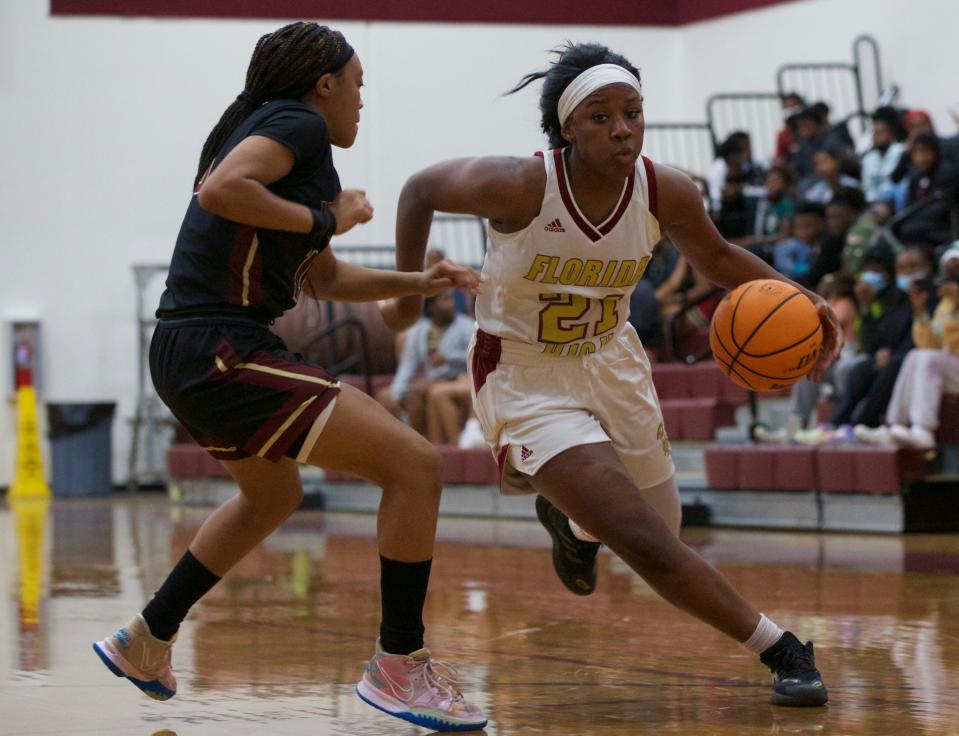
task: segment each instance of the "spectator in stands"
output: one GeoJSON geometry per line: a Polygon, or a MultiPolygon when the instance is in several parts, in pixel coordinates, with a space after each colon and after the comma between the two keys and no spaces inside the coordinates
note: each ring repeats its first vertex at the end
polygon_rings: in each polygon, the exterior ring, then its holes
{"type": "Polygon", "coordinates": [[[842,171],[844,152],[838,148],[830,146],[816,151],[814,155],[814,163],[815,177],[802,193],[801,198],[806,201],[827,204],[831,201],[835,193],[841,188],[857,188],[861,185],[858,180],[842,171]]]}
{"type": "Polygon", "coordinates": [[[866,253],[855,288],[856,299],[859,311],[859,337],[860,349],[866,358],[850,370],[847,379],[840,392],[840,400],[833,414],[833,422],[836,426],[861,424],[874,428],[881,423],[899,370],[906,354],[912,348],[911,331],[912,310],[908,296],[896,287],[894,259],[891,248],[884,245],[875,246],[866,253]]]}
{"type": "Polygon", "coordinates": [[[780,97],[784,126],[777,134],[774,160],[777,165],[787,165],[796,143],[795,125],[789,121],[794,119],[794,115],[807,106],[805,101],[798,93],[786,93],[780,97]]]}
{"type": "Polygon", "coordinates": [[[821,143],[818,150],[829,149],[837,151],[843,158],[848,153],[852,153],[854,149],[854,143],[845,121],[841,121],[837,123],[830,123],[830,107],[823,101],[818,101],[811,106],[811,111],[818,117],[821,133],[821,143]]]}
{"type": "Polygon", "coordinates": [[[941,157],[939,139],[932,133],[923,133],[918,135],[912,143],[910,152],[911,164],[904,205],[895,229],[897,237],[908,244],[926,244],[932,247],[953,240],[953,219],[956,209],[957,181],[959,173],[951,163],[941,157]]]}
{"type": "Polygon", "coordinates": [[[729,135],[717,149],[717,156],[711,167],[708,179],[711,213],[719,231],[728,238],[739,238],[747,235],[750,210],[745,191],[746,186],[758,184],[762,181],[762,172],[753,164],[751,156],[751,145],[748,134],[742,131],[737,131],[729,135]]]}
{"type": "Polygon", "coordinates": [[[909,295],[913,310],[912,337],[916,347],[908,353],[896,382],[886,415],[887,425],[873,430],[857,428],[856,436],[872,444],[896,444],[922,449],[933,449],[936,445],[935,432],[939,424],[940,405],[943,393],[959,394],[959,248],[953,247],[945,252],[941,260],[938,293],[940,300],[931,317],[929,313],[929,292],[917,282],[911,283],[909,295]]]}
{"type": "Polygon", "coordinates": [[[396,417],[405,412],[409,424],[421,434],[426,433],[426,412],[427,390],[432,382],[453,380],[466,371],[466,352],[473,334],[474,326],[472,318],[456,313],[453,293],[451,289],[424,299],[424,316],[408,331],[395,377],[390,386],[377,394],[377,400],[396,417]]]}
{"type": "MultiPolygon", "coordinates": [[[[707,330],[712,316],[722,296],[716,286],[689,265],[668,240],[664,240],[657,248],[640,284],[648,279],[651,286],[655,286],[655,296],[661,317],[660,339],[662,344],[667,337],[674,342],[707,330]]],[[[643,306],[635,306],[631,297],[630,323],[644,327],[647,321],[635,312],[643,306]]],[[[638,327],[636,332],[643,336],[638,327]]]]}
{"type": "Polygon", "coordinates": [[[825,230],[818,251],[814,257],[807,275],[802,280],[802,284],[816,290],[824,278],[841,270],[843,265],[843,254],[850,231],[861,215],[865,207],[865,198],[859,189],[845,187],[838,190],[825,208],[825,230]]]}
{"type": "MultiPolygon", "coordinates": [[[[453,294],[457,314],[466,314],[472,316],[472,308],[473,300],[464,292],[458,289],[454,289],[453,294]]],[[[444,250],[437,248],[430,248],[427,252],[425,258],[426,267],[427,269],[444,260],[447,256],[444,250]]]]}
{"type": "Polygon", "coordinates": [[[433,444],[440,445],[446,444],[457,445],[466,419],[472,416],[472,402],[468,375],[464,372],[452,380],[440,380],[432,382],[427,389],[426,413],[427,427],[427,437],[433,444]]]}
{"type": "Polygon", "coordinates": [[[903,118],[903,125],[907,134],[905,142],[906,151],[892,177],[893,181],[901,181],[908,176],[911,160],[910,156],[912,145],[918,136],[924,134],[936,135],[938,139],[941,153],[944,159],[949,161],[952,166],[959,169],[959,136],[948,138],[938,136],[935,129],[929,113],[920,109],[913,109],[906,112],[903,118]]]}
{"type": "MultiPolygon", "coordinates": [[[[815,383],[807,378],[796,383],[792,389],[790,414],[795,417],[794,424],[797,429],[807,429],[814,418],[820,396],[827,396],[838,402],[840,388],[845,385],[849,371],[861,361],[856,332],[857,305],[855,299],[852,280],[847,277],[834,277],[826,280],[820,292],[831,306],[839,321],[844,333],[844,344],[839,357],[823,376],[821,383],[815,383]]],[[[780,440],[793,439],[786,433],[780,440]]]]}
{"type": "Polygon", "coordinates": [[[872,146],[862,157],[862,185],[868,202],[882,201],[891,195],[892,182],[891,177],[906,149],[901,141],[904,137],[904,132],[900,123],[898,114],[892,107],[884,107],[876,109],[872,116],[873,127],[872,146]]]}
{"type": "Polygon", "coordinates": [[[860,273],[863,256],[868,250],[881,242],[885,243],[895,254],[904,247],[886,227],[892,213],[892,206],[886,203],[876,202],[868,205],[868,207],[854,223],[847,234],[845,246],[842,253],[843,271],[848,274],[853,275],[860,273]]]}
{"type": "Polygon", "coordinates": [[[793,236],[777,243],[773,250],[773,264],[778,271],[795,280],[802,280],[806,278],[814,260],[820,254],[825,228],[825,208],[819,203],[805,202],[796,209],[793,231],[793,236]]]}
{"type": "Polygon", "coordinates": [[[794,172],[798,181],[802,183],[814,176],[814,155],[821,145],[823,136],[818,116],[809,106],[792,115],[788,122],[795,133],[795,141],[788,162],[790,167],[794,172]]]}
{"type": "Polygon", "coordinates": [[[739,245],[747,248],[768,262],[772,262],[772,248],[773,244],[791,236],[795,209],[795,202],[791,194],[794,181],[792,173],[788,167],[777,165],[772,167],[766,175],[765,186],[765,196],[758,202],[752,234],[737,241],[739,245]]]}

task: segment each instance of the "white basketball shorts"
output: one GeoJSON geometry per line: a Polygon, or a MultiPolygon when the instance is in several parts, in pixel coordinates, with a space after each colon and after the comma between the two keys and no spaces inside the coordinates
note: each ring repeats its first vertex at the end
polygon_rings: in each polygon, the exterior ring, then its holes
{"type": "Polygon", "coordinates": [[[467,365],[470,374],[474,409],[487,441],[501,468],[503,493],[533,492],[526,482],[510,482],[507,464],[524,475],[532,476],[550,459],[570,447],[610,441],[639,489],[656,486],[674,475],[674,466],[658,400],[652,381],[649,361],[634,329],[627,324],[618,336],[599,352],[580,357],[555,357],[534,352],[535,348],[477,331],[470,348],[467,365]]]}

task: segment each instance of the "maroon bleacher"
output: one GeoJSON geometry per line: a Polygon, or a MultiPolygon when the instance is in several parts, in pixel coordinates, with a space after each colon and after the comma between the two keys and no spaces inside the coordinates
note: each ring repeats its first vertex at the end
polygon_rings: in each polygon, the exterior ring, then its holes
{"type": "Polygon", "coordinates": [[[888,447],[872,447],[855,445],[811,447],[778,445],[713,445],[706,448],[705,461],[708,487],[715,490],[778,491],[812,491],[862,493],[877,495],[892,495],[900,493],[909,483],[922,479],[925,473],[925,459],[922,452],[888,447]]]}
{"type": "Polygon", "coordinates": [[[714,362],[708,361],[692,365],[677,363],[667,363],[653,364],[652,377],[660,399],[666,430],[671,440],[702,441],[713,440],[717,427],[734,425],[736,408],[747,402],[747,393],[729,380],[714,362]]]}

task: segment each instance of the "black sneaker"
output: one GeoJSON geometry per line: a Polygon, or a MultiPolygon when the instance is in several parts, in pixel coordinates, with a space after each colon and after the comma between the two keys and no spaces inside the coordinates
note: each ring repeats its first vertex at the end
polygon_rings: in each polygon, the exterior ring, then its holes
{"type": "Polygon", "coordinates": [[[535,505],[538,518],[552,538],[554,568],[561,582],[573,593],[582,596],[591,594],[595,590],[597,570],[596,556],[601,543],[580,540],[574,536],[569,526],[568,517],[541,495],[537,495],[535,505]]]}
{"type": "Polygon", "coordinates": [[[820,673],[815,665],[813,645],[811,641],[803,645],[791,632],[785,631],[779,641],[761,654],[760,659],[773,673],[773,694],[771,702],[776,705],[800,707],[813,707],[825,705],[828,700],[828,695],[820,673]]]}

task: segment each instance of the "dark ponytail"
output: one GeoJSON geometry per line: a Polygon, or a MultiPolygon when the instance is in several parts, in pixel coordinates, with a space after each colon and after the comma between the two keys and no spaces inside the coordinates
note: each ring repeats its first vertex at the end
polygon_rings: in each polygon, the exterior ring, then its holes
{"type": "Polygon", "coordinates": [[[604,45],[593,43],[574,44],[568,41],[564,46],[551,51],[559,57],[547,70],[528,74],[523,77],[517,85],[505,94],[513,94],[540,79],[544,80],[540,101],[541,121],[542,130],[547,136],[551,148],[564,148],[568,143],[562,136],[557,107],[561,95],[573,80],[587,69],[602,64],[615,64],[625,69],[640,80],[640,72],[625,57],[612,51],[604,45]]]}
{"type": "Polygon", "coordinates": [[[313,87],[323,74],[339,72],[354,53],[341,33],[312,22],[295,22],[261,37],[256,45],[247,71],[245,88],[225,111],[209,135],[203,147],[194,184],[198,183],[212,164],[216,155],[235,130],[263,103],[275,99],[300,99],[313,87]]]}

